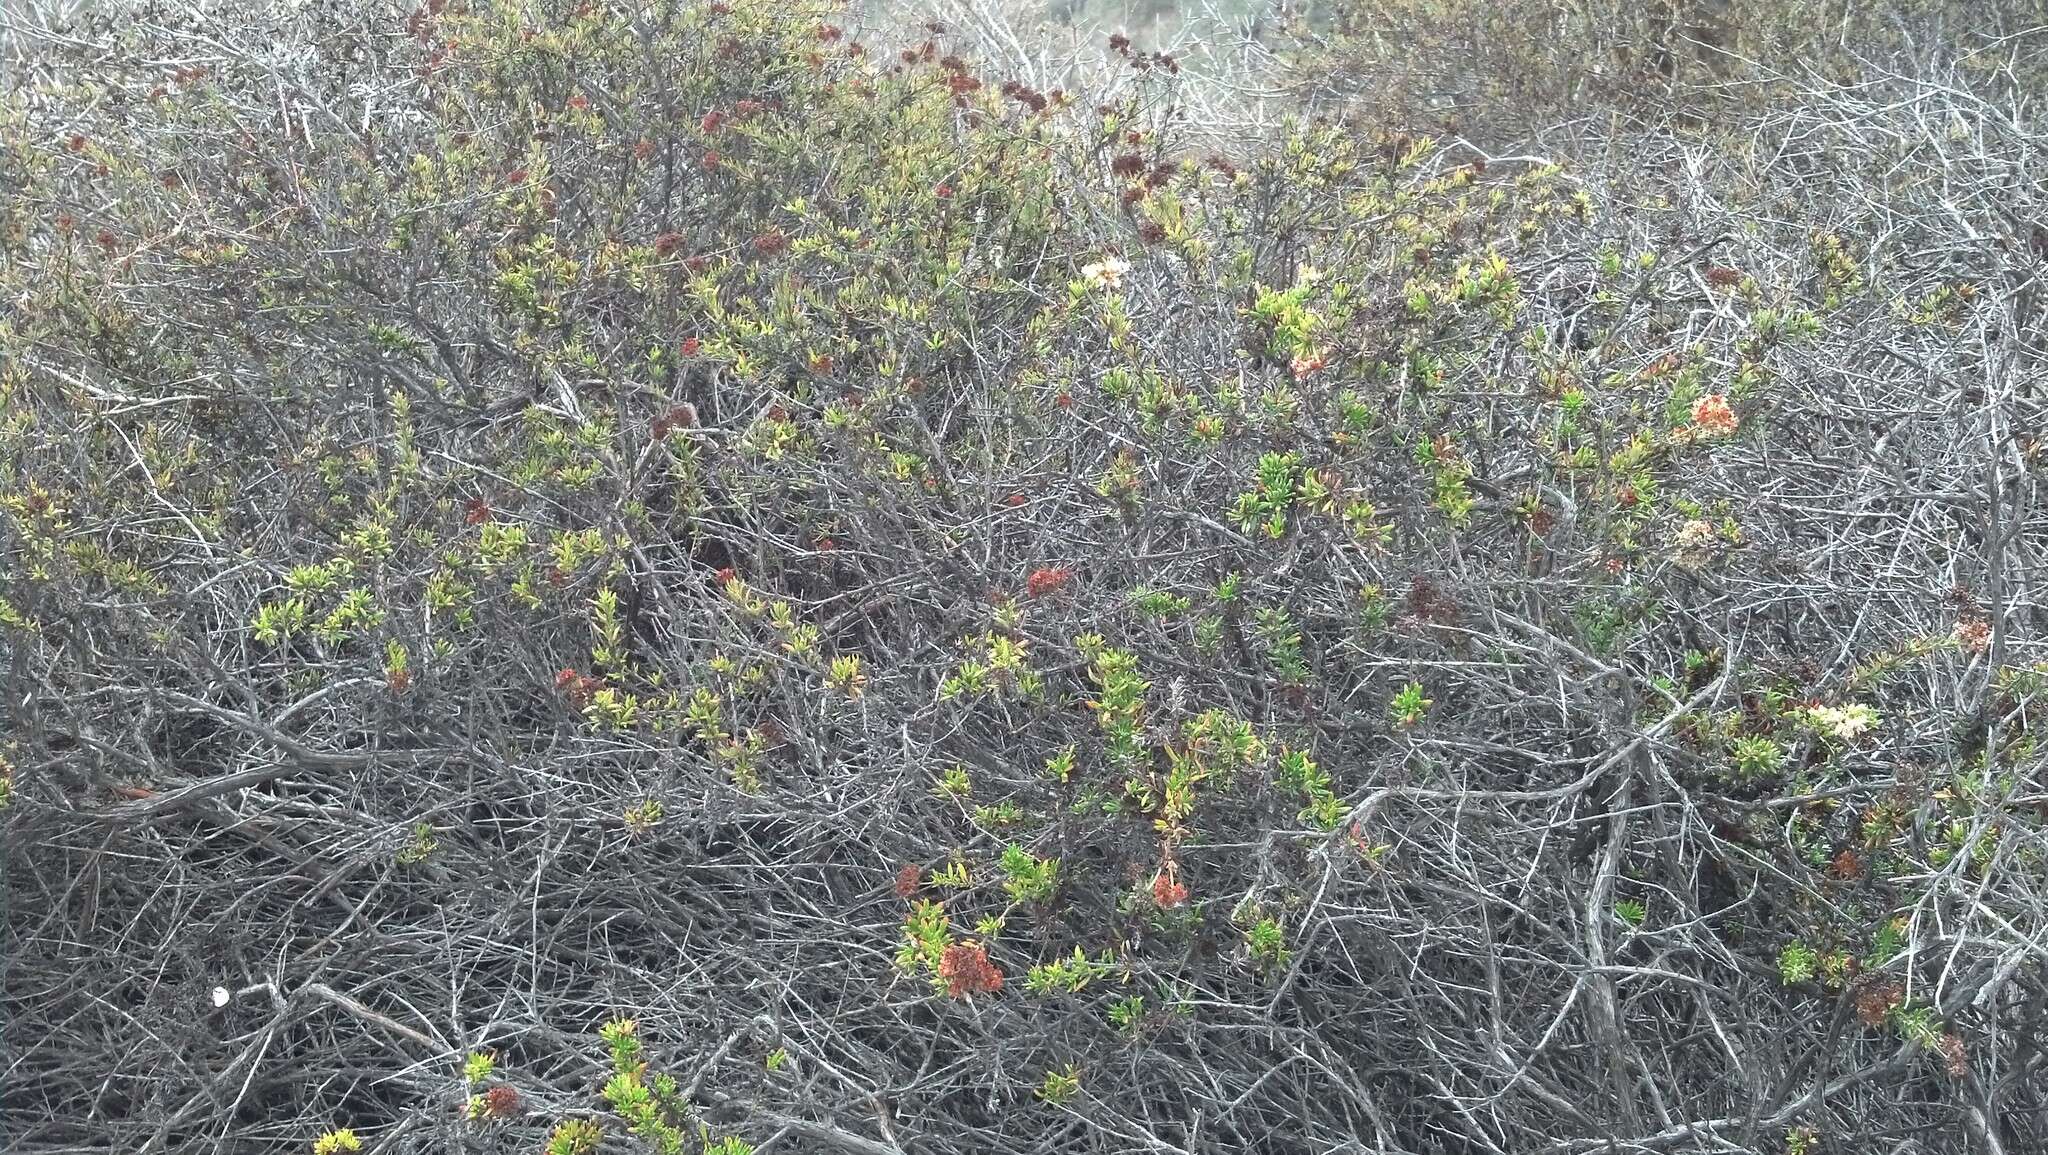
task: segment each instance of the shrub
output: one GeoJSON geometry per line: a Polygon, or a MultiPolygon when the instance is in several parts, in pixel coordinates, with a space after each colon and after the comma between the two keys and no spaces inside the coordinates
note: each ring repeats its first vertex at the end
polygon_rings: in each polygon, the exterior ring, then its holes
{"type": "Polygon", "coordinates": [[[1092,1144],[1256,1150],[1724,1150],[1800,1135],[2029,1150],[2040,1090],[1977,1073],[2026,1069],[2048,900],[2041,887],[2037,507],[2043,124],[2006,96],[2039,53],[2019,36],[1995,76],[1953,35],[1913,73],[1732,74],[1636,106],[1607,54],[1639,68],[1657,34],[1634,7],[1542,6],[1561,40],[1503,57],[1523,5],[1386,5],[1406,67],[1464,52],[1507,139],[1563,105],[1598,110],[1506,155],[1428,130],[1395,86],[1384,118],[1293,110],[1214,153],[1177,58],[1124,41],[1102,85],[1057,92],[999,72],[942,29],[862,42],[823,4],[437,0],[413,11],[276,5],[23,26],[0,126],[0,660],[8,671],[5,842],[9,1150],[306,1144],[339,1118],[382,1140],[434,1126],[548,1150],[1045,1150],[1092,1144]]]}

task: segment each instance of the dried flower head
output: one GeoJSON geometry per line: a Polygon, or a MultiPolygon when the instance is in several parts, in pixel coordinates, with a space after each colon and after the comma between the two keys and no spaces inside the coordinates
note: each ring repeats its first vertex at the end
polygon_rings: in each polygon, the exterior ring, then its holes
{"type": "Polygon", "coordinates": [[[1702,519],[1690,519],[1681,525],[1675,538],[1679,563],[1690,568],[1700,568],[1711,560],[1715,548],[1719,542],[1719,533],[1711,523],[1702,519]]]}

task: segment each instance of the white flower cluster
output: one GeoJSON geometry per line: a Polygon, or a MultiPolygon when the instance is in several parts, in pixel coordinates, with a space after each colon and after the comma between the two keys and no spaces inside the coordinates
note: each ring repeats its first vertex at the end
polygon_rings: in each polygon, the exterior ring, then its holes
{"type": "Polygon", "coordinates": [[[1876,711],[1867,705],[1852,704],[1847,706],[1831,706],[1817,705],[1808,707],[1805,712],[1810,723],[1817,728],[1831,734],[1840,741],[1850,741],[1879,724],[1876,711]]]}
{"type": "Polygon", "coordinates": [[[1120,258],[1109,257],[1085,266],[1080,270],[1084,278],[1093,286],[1099,289],[1112,290],[1120,287],[1123,277],[1131,268],[1130,263],[1120,258]]]}

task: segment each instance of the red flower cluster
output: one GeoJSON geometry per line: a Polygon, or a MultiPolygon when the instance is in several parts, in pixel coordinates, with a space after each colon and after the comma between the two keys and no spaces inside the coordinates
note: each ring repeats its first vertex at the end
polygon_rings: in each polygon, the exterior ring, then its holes
{"type": "Polygon", "coordinates": [[[1005,83],[1001,89],[1003,95],[1024,105],[1035,113],[1041,113],[1045,111],[1049,103],[1047,96],[1014,80],[1005,83]]]}
{"type": "Polygon", "coordinates": [[[1026,578],[1026,590],[1028,595],[1035,598],[1049,595],[1062,589],[1072,577],[1072,571],[1064,567],[1044,567],[1032,571],[1026,578]]]}
{"type": "Polygon", "coordinates": [[[951,93],[957,98],[963,98],[966,94],[979,90],[982,86],[982,81],[970,75],[967,65],[958,57],[950,55],[943,58],[939,63],[945,74],[944,82],[951,93]]]}
{"type": "Polygon", "coordinates": [[[679,346],[679,350],[682,356],[689,357],[695,356],[701,351],[701,342],[699,338],[692,336],[684,339],[679,346]]]}
{"type": "Polygon", "coordinates": [[[959,943],[947,947],[941,957],[938,974],[948,983],[948,994],[955,998],[976,993],[995,993],[1002,988],[1004,981],[1003,973],[990,962],[984,947],[974,943],[959,943]]]}
{"type": "Polygon", "coordinates": [[[641,138],[636,143],[633,150],[635,158],[642,161],[649,159],[656,150],[656,146],[652,140],[645,138],[641,138]]]}
{"type": "Polygon", "coordinates": [[[756,236],[751,243],[756,254],[763,256],[774,256],[785,250],[788,245],[788,238],[778,230],[756,236]]]}
{"type": "Polygon", "coordinates": [[[581,706],[587,703],[596,692],[603,688],[603,682],[599,679],[580,674],[572,668],[564,668],[556,674],[555,683],[557,690],[565,694],[574,705],[581,706]]]}
{"type": "Polygon", "coordinates": [[[663,258],[670,256],[684,241],[683,234],[676,232],[670,231],[659,234],[655,239],[654,248],[657,256],[663,258]]]}
{"type": "Polygon", "coordinates": [[[475,498],[465,502],[464,513],[464,524],[472,526],[482,524],[491,520],[492,510],[488,502],[481,498],[475,498]]]}
{"type": "Polygon", "coordinates": [[[724,120],[724,114],[718,110],[714,109],[705,114],[700,122],[700,130],[707,135],[715,133],[721,128],[724,120]]]}

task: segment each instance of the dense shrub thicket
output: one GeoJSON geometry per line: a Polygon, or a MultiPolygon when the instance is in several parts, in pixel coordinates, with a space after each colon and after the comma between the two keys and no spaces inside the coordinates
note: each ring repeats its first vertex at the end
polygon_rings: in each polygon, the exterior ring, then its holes
{"type": "Polygon", "coordinates": [[[1497,150],[1368,114],[1303,116],[1221,153],[1196,148],[1178,59],[1119,37],[1104,47],[1117,75],[1083,96],[990,74],[941,26],[863,42],[821,4],[432,0],[425,6],[150,8],[16,32],[0,130],[0,636],[5,668],[4,1144],[10,1151],[1313,1152],[2030,1152],[2048,1145],[2043,600],[2043,271],[2048,268],[2048,139],[2022,85],[2041,40],[1948,38],[1943,56],[1866,58],[1853,76],[1758,70],[1713,111],[1656,88],[1497,150]]]}

